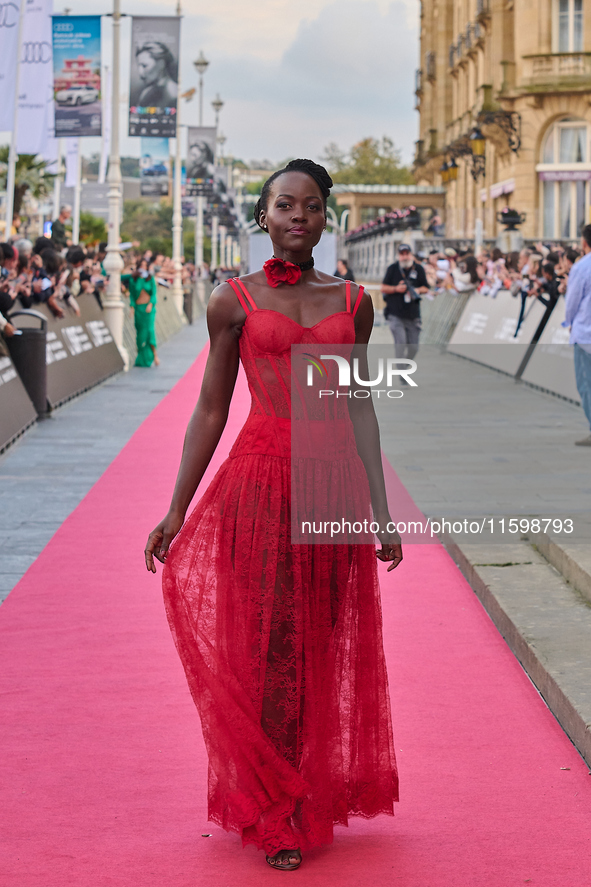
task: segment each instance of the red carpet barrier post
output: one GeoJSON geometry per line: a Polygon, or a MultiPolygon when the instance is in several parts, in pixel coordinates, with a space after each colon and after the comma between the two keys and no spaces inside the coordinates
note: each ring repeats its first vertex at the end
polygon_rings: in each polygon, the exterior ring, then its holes
{"type": "Polygon", "coordinates": [[[10,357],[2,353],[2,345],[0,342],[0,452],[12,441],[36,421],[37,413],[19,377],[10,357]]]}
{"type": "MultiPolygon", "coordinates": [[[[107,326],[102,312],[94,296],[84,293],[77,300],[80,310],[79,316],[68,305],[64,306],[65,316],[59,320],[54,317],[46,306],[42,305],[37,308],[48,320],[46,357],[47,367],[47,398],[50,409],[85,391],[114,374],[123,370],[123,361],[107,326]]],[[[29,318],[23,317],[21,326],[33,325],[29,318]]]]}
{"type": "Polygon", "coordinates": [[[39,417],[45,417],[48,409],[47,400],[47,373],[46,354],[47,332],[47,317],[37,311],[21,310],[12,312],[9,316],[11,322],[16,318],[24,317],[37,319],[41,323],[39,328],[26,327],[18,330],[7,342],[9,352],[19,376],[32,402],[39,417]]]}

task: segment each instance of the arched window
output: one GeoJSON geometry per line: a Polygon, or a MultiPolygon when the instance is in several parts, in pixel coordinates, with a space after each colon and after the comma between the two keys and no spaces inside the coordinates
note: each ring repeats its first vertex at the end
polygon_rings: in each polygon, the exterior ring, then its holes
{"type": "Polygon", "coordinates": [[[581,229],[589,220],[591,165],[590,125],[586,121],[573,118],[565,118],[552,125],[542,144],[541,161],[537,167],[540,184],[541,227],[540,236],[551,239],[576,239],[580,234],[581,229]]]}

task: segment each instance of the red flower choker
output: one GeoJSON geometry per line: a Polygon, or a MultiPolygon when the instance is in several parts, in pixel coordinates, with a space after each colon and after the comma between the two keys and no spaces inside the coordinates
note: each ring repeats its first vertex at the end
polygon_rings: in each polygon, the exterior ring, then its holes
{"type": "Polygon", "coordinates": [[[303,271],[307,271],[314,267],[314,259],[312,258],[303,263],[294,263],[274,257],[264,263],[263,268],[268,282],[271,287],[275,288],[283,284],[293,285],[299,281],[303,271]]]}

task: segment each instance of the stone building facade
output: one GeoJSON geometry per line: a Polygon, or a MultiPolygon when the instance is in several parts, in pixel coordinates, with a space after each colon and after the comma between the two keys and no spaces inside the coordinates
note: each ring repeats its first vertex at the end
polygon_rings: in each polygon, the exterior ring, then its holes
{"type": "Polygon", "coordinates": [[[590,223],[591,187],[591,2],[582,0],[421,0],[421,65],[416,82],[417,107],[420,113],[420,134],[414,163],[418,183],[437,185],[449,174],[441,166],[453,163],[453,180],[447,182],[446,236],[451,237],[473,237],[481,219],[484,237],[495,238],[502,229],[496,215],[507,205],[527,215],[520,228],[525,238],[575,240],[583,223],[590,223]],[[485,136],[485,157],[474,157],[475,134],[485,136]]]}

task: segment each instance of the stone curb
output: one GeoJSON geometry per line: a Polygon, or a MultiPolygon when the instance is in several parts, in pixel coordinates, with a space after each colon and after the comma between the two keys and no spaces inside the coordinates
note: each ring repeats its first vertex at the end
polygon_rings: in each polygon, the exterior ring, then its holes
{"type": "Polygon", "coordinates": [[[591,570],[591,556],[589,552],[589,546],[571,546],[558,544],[545,534],[531,535],[527,537],[544,558],[557,569],[564,578],[568,582],[591,602],[591,573],[587,570],[591,570]]]}

